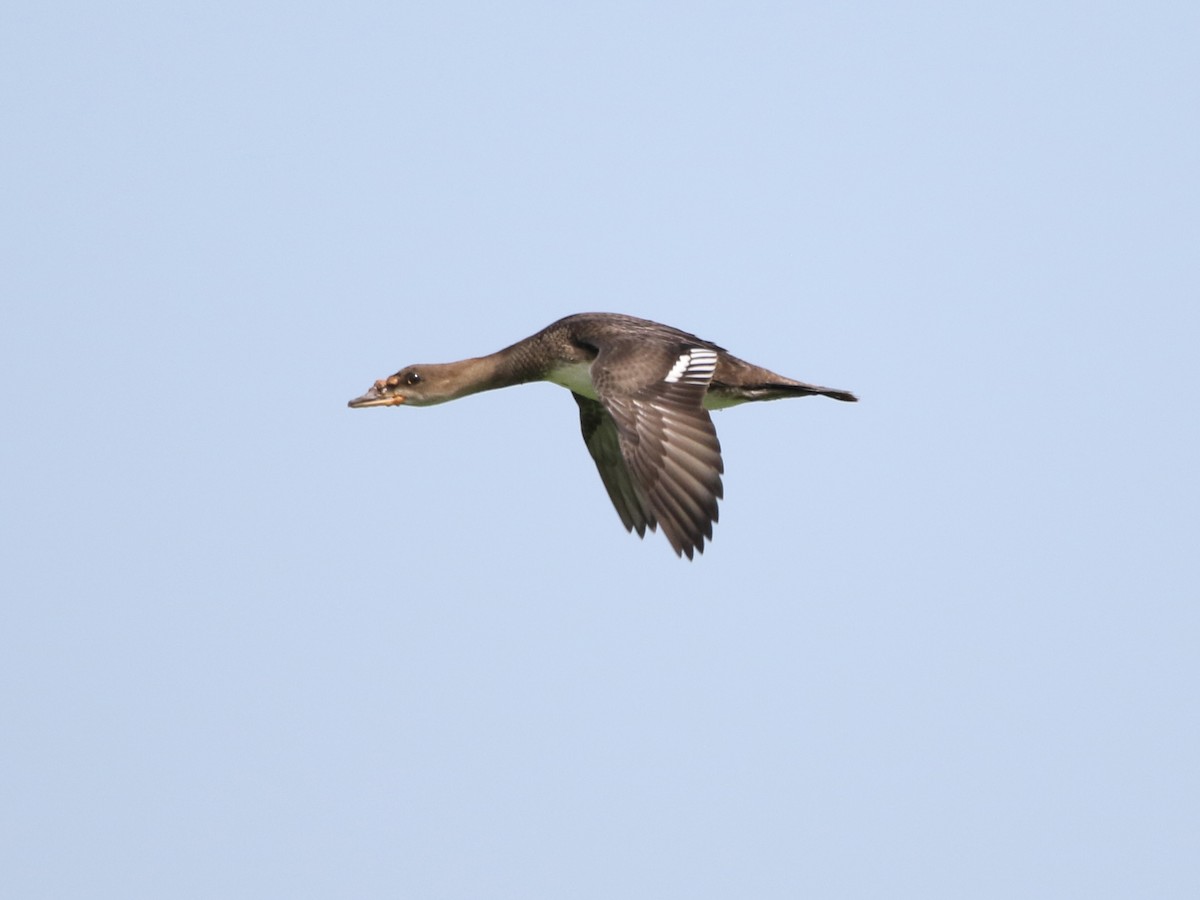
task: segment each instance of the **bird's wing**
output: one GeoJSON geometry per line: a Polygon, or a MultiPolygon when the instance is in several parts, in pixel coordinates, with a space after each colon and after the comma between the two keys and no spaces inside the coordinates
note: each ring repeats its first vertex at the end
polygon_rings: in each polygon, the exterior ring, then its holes
{"type": "Polygon", "coordinates": [[[628,529],[660,526],[675,552],[691,559],[695,551],[703,551],[704,539],[711,539],[723,490],[721,478],[723,467],[716,431],[702,401],[716,365],[716,350],[681,343],[677,348],[666,346],[651,356],[644,346],[601,349],[591,368],[592,380],[600,402],[579,398],[584,437],[615,507],[628,529]]]}
{"type": "Polygon", "coordinates": [[[635,530],[641,538],[648,527],[653,531],[658,524],[649,509],[649,502],[640,491],[622,455],[616,423],[600,402],[572,392],[579,407],[581,428],[586,446],[594,460],[608,494],[628,532],[635,530]]]}

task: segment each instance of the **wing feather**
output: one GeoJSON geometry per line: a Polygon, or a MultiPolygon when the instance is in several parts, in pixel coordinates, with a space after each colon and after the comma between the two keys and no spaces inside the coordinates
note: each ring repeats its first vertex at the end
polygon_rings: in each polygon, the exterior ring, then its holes
{"type": "Polygon", "coordinates": [[[599,402],[576,395],[585,440],[615,508],[629,531],[660,528],[677,554],[692,558],[711,537],[723,490],[720,445],[709,413],[702,406],[714,364],[711,352],[681,344],[677,348],[665,347],[655,360],[648,361],[646,347],[632,348],[637,355],[601,349],[592,366],[592,380],[597,389],[599,402]]]}

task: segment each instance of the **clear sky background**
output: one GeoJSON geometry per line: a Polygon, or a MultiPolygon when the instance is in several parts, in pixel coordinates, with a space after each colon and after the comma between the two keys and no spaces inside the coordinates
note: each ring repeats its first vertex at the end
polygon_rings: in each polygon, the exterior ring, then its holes
{"type": "Polygon", "coordinates": [[[0,15],[3,463],[0,652],[0,895],[15,898],[1200,897],[1200,603],[1197,410],[1200,291],[1200,9],[1195,3],[205,3],[9,3],[0,15]],[[781,373],[859,392],[857,407],[818,398],[744,407],[715,415],[727,462],[726,497],[712,547],[689,565],[658,534],[640,542],[623,531],[579,436],[576,407],[562,388],[536,384],[429,409],[347,410],[346,401],[406,363],[446,361],[496,350],[571,312],[622,311],[684,327],[781,373]]]}

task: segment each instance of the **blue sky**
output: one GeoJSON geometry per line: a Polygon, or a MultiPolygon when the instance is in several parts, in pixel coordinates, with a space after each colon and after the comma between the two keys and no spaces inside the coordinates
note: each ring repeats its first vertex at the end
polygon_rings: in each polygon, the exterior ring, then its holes
{"type": "Polygon", "coordinates": [[[0,26],[4,399],[0,668],[0,894],[16,897],[1195,897],[1200,890],[1200,748],[1196,394],[1200,225],[1200,14],[1194,4],[429,4],[17,4],[0,26]],[[347,410],[346,401],[406,363],[446,361],[496,350],[573,311],[621,311],[684,327],[785,375],[858,391],[857,407],[814,398],[718,412],[727,494],[711,549],[689,565],[657,535],[640,542],[623,532],[579,436],[575,406],[562,388],[536,384],[429,409],[347,410]]]}

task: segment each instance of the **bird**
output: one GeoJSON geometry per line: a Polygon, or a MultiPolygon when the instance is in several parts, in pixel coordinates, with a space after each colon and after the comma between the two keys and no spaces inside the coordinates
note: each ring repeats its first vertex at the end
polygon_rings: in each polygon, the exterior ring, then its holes
{"type": "Polygon", "coordinates": [[[578,408],[583,439],[625,529],[642,537],[660,528],[677,556],[691,559],[711,541],[723,492],[721,447],[709,412],[748,402],[819,395],[845,402],[858,402],[854,393],[790,379],[739,359],[720,346],[673,327],[637,317],[612,313],[582,313],[566,316],[529,337],[492,354],[449,363],[409,365],[378,381],[364,394],[349,401],[349,408],[436,405],[480,392],[538,381],[548,382],[570,389],[578,408]]]}

